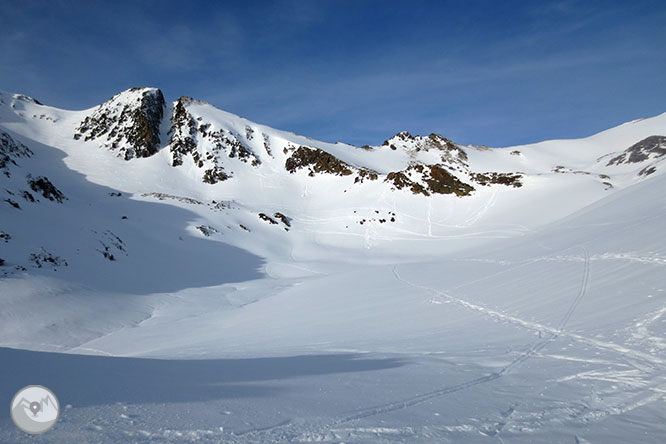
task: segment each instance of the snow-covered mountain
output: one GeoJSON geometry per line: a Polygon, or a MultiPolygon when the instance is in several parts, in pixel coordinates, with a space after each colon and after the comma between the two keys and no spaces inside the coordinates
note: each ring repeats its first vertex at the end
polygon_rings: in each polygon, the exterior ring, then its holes
{"type": "MultiPolygon", "coordinates": [[[[84,358],[1,349],[16,366],[39,364],[25,374],[54,390],[63,404],[74,404],[71,419],[48,434],[63,443],[73,436],[99,442],[134,440],[256,442],[497,442],[573,442],[593,438],[607,442],[608,429],[626,441],[639,432],[646,442],[662,442],[665,383],[666,333],[663,267],[666,263],[665,198],[666,115],[633,121],[586,138],[498,148],[459,145],[441,135],[415,136],[403,131],[377,145],[360,147],[320,141],[257,124],[186,96],[168,104],[157,88],[133,88],[92,109],[64,111],[19,94],[0,93],[0,345],[17,349],[90,355],[84,358]],[[163,417],[146,404],[165,401],[238,414],[211,414],[223,427],[192,417],[182,423],[174,407],[163,412],[174,427],[147,419],[137,430],[130,416],[105,428],[73,429],[105,414],[126,416],[125,410],[142,406],[145,417],[163,417]],[[274,392],[261,384],[285,379],[303,396],[274,392]],[[83,391],[62,375],[75,368],[101,375],[82,378],[83,391]],[[182,367],[201,378],[202,388],[179,377],[182,367]],[[115,381],[107,391],[94,389],[107,373],[115,381]],[[266,360],[266,374],[256,371],[254,358],[266,360]],[[161,358],[165,360],[120,360],[116,356],[161,358]],[[257,408],[254,395],[271,400],[257,408]],[[223,397],[230,407],[216,408],[223,397]],[[180,394],[164,395],[163,386],[180,394]]],[[[8,372],[3,378],[8,392],[23,379],[8,372]]],[[[1,426],[0,436],[12,437],[9,427],[1,426]]]]}
{"type": "MultiPolygon", "coordinates": [[[[167,105],[160,89],[132,88],[89,110],[73,112],[51,108],[23,95],[1,94],[0,114],[3,181],[2,196],[7,245],[3,250],[4,275],[30,268],[76,267],[77,259],[93,267],[112,260],[138,269],[132,251],[140,247],[124,241],[129,236],[154,236],[159,221],[137,224],[138,215],[126,214],[140,202],[168,203],[192,214],[184,227],[174,227],[168,238],[187,236],[209,237],[265,257],[312,259],[330,256],[332,250],[378,260],[392,251],[422,257],[443,252],[438,239],[492,224],[494,230],[517,233],[553,222],[615,192],[662,172],[666,115],[632,122],[582,140],[551,141],[524,147],[494,148],[458,145],[440,135],[413,136],[404,131],[376,146],[355,147],[339,143],[332,144],[259,125],[185,96],[167,105]],[[49,230],[43,230],[44,219],[53,219],[56,213],[62,215],[61,222],[51,221],[49,230]],[[537,202],[548,202],[535,212],[521,211],[537,202]],[[429,241],[427,246],[411,247],[415,241],[429,241]],[[77,174],[87,177],[72,183],[77,174]],[[89,219],[102,219],[89,225],[89,219]]],[[[446,250],[457,249],[456,242],[447,243],[446,250]]]]}

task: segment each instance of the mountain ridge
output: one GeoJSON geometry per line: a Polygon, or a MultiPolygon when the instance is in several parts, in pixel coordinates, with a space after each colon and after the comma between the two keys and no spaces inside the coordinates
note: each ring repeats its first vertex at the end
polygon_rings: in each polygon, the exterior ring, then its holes
{"type": "MultiPolygon", "coordinates": [[[[323,142],[261,125],[215,108],[206,102],[185,97],[167,104],[160,89],[150,87],[125,90],[101,105],[82,111],[62,111],[20,94],[0,93],[0,148],[6,178],[0,202],[9,219],[25,220],[21,213],[44,200],[67,209],[100,201],[100,197],[81,196],[61,183],[69,178],[64,170],[54,178],[42,157],[62,151],[67,169],[82,173],[90,182],[110,188],[105,199],[124,202],[125,196],[135,200],[172,205],[192,211],[192,221],[187,224],[186,233],[242,248],[260,256],[277,255],[287,260],[295,254],[315,257],[308,245],[327,246],[338,252],[363,251],[376,259],[401,249],[416,254],[439,254],[445,239],[463,236],[486,224],[510,236],[558,220],[618,190],[662,173],[664,156],[658,147],[635,162],[608,161],[631,156],[636,145],[666,133],[666,113],[650,119],[637,120],[583,139],[551,141],[525,146],[497,148],[462,146],[440,135],[414,136],[404,130],[377,146],[358,147],[323,142]],[[522,217],[520,207],[542,200],[553,202],[537,214],[522,217]],[[408,244],[423,240],[433,242],[423,251],[408,244]],[[29,157],[17,155],[19,145],[35,153],[29,157]]],[[[4,271],[21,272],[30,269],[63,269],[72,263],[69,248],[50,246],[36,235],[31,248],[3,253],[4,271]]],[[[102,261],[128,262],[131,248],[118,233],[130,216],[118,214],[117,221],[95,228],[90,239],[102,261]]],[[[454,251],[462,245],[459,239],[446,243],[446,251],[454,251]]]]}

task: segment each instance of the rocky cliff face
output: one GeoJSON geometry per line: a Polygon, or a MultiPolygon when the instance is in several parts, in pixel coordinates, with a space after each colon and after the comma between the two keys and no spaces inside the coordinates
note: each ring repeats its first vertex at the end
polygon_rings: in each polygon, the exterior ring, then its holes
{"type": "Polygon", "coordinates": [[[164,114],[165,102],[162,92],[155,88],[134,88],[116,95],[112,99],[96,108],[94,112],[83,120],[73,137],[78,140],[82,138],[87,141],[96,141],[102,146],[118,152],[118,155],[126,160],[151,156],[158,151],[160,144],[160,125],[164,114]]]}

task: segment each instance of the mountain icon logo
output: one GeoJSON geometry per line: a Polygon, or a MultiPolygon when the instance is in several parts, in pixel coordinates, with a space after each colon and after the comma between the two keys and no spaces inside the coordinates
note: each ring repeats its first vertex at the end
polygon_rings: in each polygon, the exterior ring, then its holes
{"type": "Polygon", "coordinates": [[[40,434],[45,432],[52,428],[58,420],[59,414],[59,404],[57,399],[53,392],[45,387],[37,385],[31,385],[23,388],[16,393],[11,403],[11,417],[17,427],[23,431],[30,434],[40,434]]]}

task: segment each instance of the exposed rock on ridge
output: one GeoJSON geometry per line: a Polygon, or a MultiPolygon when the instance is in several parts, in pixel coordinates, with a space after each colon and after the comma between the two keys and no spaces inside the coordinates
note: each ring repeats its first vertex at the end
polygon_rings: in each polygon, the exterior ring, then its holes
{"type": "MultiPolygon", "coordinates": [[[[189,97],[181,97],[175,104],[171,120],[170,138],[169,145],[172,156],[172,166],[176,167],[182,165],[185,157],[191,156],[193,163],[199,168],[205,169],[201,177],[205,183],[213,184],[232,178],[232,173],[226,171],[222,163],[221,155],[226,153],[226,157],[256,166],[260,165],[261,161],[243,141],[241,136],[223,128],[216,129],[211,123],[203,121],[201,117],[195,118],[187,107],[196,101],[189,97]]],[[[251,140],[253,132],[246,129],[246,137],[251,140]]]]}
{"type": "Polygon", "coordinates": [[[638,142],[627,149],[621,154],[611,159],[606,166],[637,163],[652,159],[660,158],[666,154],[666,136],[653,135],[638,142]]]}
{"type": "Polygon", "coordinates": [[[89,116],[82,121],[74,136],[77,140],[83,137],[85,141],[98,140],[103,147],[118,151],[118,155],[126,160],[151,156],[158,151],[160,144],[159,129],[163,117],[165,102],[162,92],[155,88],[134,88],[114,96],[110,101],[101,105],[89,116]]]}

